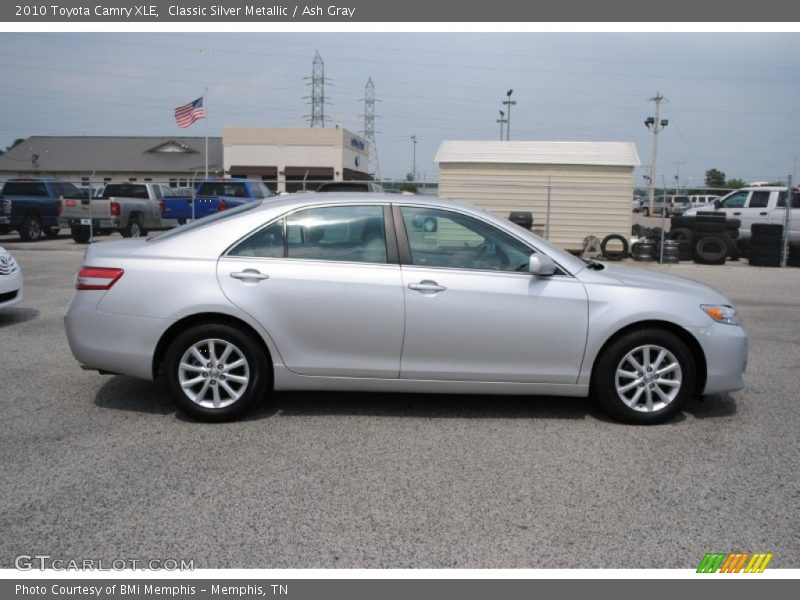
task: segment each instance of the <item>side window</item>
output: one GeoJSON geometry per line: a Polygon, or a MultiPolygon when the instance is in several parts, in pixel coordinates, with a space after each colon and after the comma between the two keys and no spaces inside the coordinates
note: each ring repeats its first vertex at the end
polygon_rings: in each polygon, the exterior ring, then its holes
{"type": "MultiPolygon", "coordinates": [[[[792,191],[791,209],[795,209],[800,208],[800,192],[792,191]]],[[[783,191],[785,192],[780,192],[776,207],[780,208],[786,208],[786,200],[787,192],[783,191]]]]}
{"type": "Polygon", "coordinates": [[[350,262],[387,263],[387,252],[383,210],[382,206],[336,206],[312,208],[297,212],[287,217],[286,227],[288,258],[350,262]]]}
{"type": "Polygon", "coordinates": [[[153,190],[154,196],[157,201],[160,201],[162,198],[162,191],[160,186],[153,186],[153,190]]]}
{"type": "Polygon", "coordinates": [[[233,248],[228,254],[232,256],[254,257],[267,258],[280,258],[284,257],[284,220],[280,219],[256,232],[233,248]]]}
{"type": "Polygon", "coordinates": [[[766,208],[768,205],[771,192],[767,191],[754,191],[751,195],[748,205],[749,208],[766,208]]]}
{"type": "Polygon", "coordinates": [[[722,207],[727,208],[743,208],[749,192],[737,192],[730,195],[724,199],[722,203],[722,207]]]}
{"type": "Polygon", "coordinates": [[[412,256],[412,263],[417,266],[506,271],[525,271],[528,267],[530,255],[534,253],[529,247],[502,231],[480,220],[456,212],[418,207],[402,207],[401,210],[412,256]]]}

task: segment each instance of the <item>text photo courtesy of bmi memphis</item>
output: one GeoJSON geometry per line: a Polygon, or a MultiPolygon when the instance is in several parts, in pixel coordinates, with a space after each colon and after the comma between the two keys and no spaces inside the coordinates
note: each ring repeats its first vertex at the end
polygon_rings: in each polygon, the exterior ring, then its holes
{"type": "Polygon", "coordinates": [[[0,472],[0,598],[302,597],[515,597],[543,592],[673,596],[716,585],[751,596],[755,586],[788,586],[800,576],[800,393],[800,172],[800,11],[775,3],[714,13],[678,0],[668,18],[621,0],[576,16],[559,7],[530,8],[501,0],[494,8],[433,2],[258,6],[239,2],[149,5],[110,1],[0,7],[0,472]]]}

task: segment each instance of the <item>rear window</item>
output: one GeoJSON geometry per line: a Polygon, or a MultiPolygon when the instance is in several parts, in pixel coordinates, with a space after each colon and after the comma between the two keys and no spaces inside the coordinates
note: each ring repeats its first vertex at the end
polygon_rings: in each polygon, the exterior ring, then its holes
{"type": "Polygon", "coordinates": [[[215,197],[222,196],[238,198],[250,198],[245,182],[222,181],[218,182],[205,182],[200,184],[197,196],[208,196],[215,197]]]}
{"type": "Polygon", "coordinates": [[[260,200],[255,201],[242,204],[236,207],[215,213],[180,226],[148,239],[148,241],[159,240],[174,237],[205,226],[234,216],[253,209],[261,204],[260,200]]]}
{"type": "Polygon", "coordinates": [[[140,184],[108,184],[102,194],[102,198],[107,199],[113,197],[124,197],[142,199],[147,199],[149,198],[146,185],[140,184]]]}
{"type": "Polygon", "coordinates": [[[12,181],[6,183],[2,191],[3,194],[11,196],[48,196],[46,185],[42,182],[28,181],[24,181],[16,182],[12,181]]]}

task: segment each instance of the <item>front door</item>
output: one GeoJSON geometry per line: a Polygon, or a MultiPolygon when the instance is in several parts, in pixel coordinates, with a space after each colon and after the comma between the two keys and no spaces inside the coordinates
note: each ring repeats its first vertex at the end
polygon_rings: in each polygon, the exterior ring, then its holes
{"type": "Polygon", "coordinates": [[[529,257],[534,251],[524,243],[484,221],[455,211],[401,206],[400,211],[411,257],[402,267],[406,309],[405,338],[401,362],[401,378],[444,380],[575,384],[580,369],[587,335],[587,296],[582,284],[566,273],[545,277],[534,277],[528,273],[529,257]]]}

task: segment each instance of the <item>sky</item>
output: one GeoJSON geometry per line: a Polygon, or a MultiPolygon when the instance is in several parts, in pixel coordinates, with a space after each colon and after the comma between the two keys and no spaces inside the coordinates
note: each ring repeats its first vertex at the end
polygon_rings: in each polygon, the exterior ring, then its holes
{"type": "MultiPolygon", "coordinates": [[[[660,114],[670,122],[659,138],[656,182],[672,185],[677,172],[681,186],[701,185],[707,169],[715,168],[744,181],[785,179],[800,158],[800,33],[285,33],[116,33],[89,34],[43,33],[0,33],[0,147],[30,135],[205,135],[202,121],[185,130],[176,127],[173,108],[201,96],[208,85],[208,134],[221,135],[223,126],[307,127],[309,81],[315,50],[325,62],[328,123],[359,132],[363,129],[364,85],[372,77],[377,101],[376,141],[382,177],[402,178],[412,169],[413,135],[417,137],[416,162],[419,175],[436,181],[435,154],[442,140],[499,140],[498,119],[507,90],[513,89],[511,140],[634,141],[644,166],[651,164],[653,137],[643,123],[656,109],[650,99],[660,91],[666,98],[660,114]]],[[[643,185],[644,167],[636,175],[636,185],[643,185]]]]}

